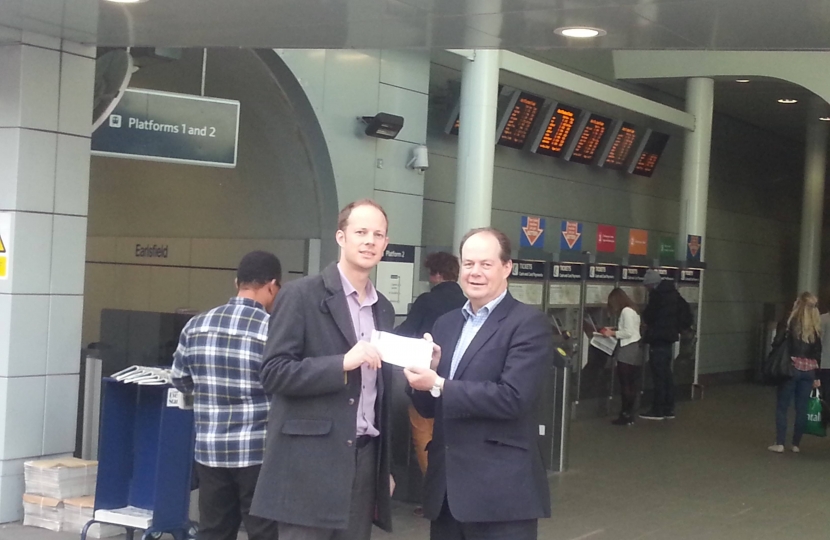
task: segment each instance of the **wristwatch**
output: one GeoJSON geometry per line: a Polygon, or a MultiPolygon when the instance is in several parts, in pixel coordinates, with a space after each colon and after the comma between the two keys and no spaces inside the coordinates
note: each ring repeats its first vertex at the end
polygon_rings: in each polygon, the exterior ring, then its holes
{"type": "Polygon", "coordinates": [[[444,379],[440,377],[438,377],[435,382],[433,386],[430,390],[430,394],[434,397],[437,398],[441,396],[444,379]]]}

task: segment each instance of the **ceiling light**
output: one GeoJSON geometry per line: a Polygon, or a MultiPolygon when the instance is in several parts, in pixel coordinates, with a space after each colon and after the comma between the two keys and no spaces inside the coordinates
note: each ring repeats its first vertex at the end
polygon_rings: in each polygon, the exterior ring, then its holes
{"type": "Polygon", "coordinates": [[[748,83],[751,81],[748,79],[736,79],[735,82],[738,83],[748,83]]]}
{"type": "Polygon", "coordinates": [[[820,117],[819,120],[822,121],[826,122],[830,122],[830,117],[826,117],[820,117]]]}
{"type": "Polygon", "coordinates": [[[784,98],[786,99],[777,99],[778,103],[785,104],[793,104],[797,103],[798,100],[794,99],[790,99],[784,98]]]}
{"type": "Polygon", "coordinates": [[[606,31],[598,28],[584,27],[562,27],[554,30],[555,33],[566,37],[577,38],[590,38],[607,35],[606,31]]]}
{"type": "Polygon", "coordinates": [[[113,3],[130,4],[134,4],[147,2],[149,0],[108,0],[108,1],[113,3]]]}

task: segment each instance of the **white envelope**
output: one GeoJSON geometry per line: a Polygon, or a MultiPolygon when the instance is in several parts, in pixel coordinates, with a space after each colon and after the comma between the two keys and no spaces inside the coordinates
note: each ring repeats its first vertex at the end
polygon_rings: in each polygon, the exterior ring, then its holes
{"type": "Polygon", "coordinates": [[[429,368],[432,356],[432,343],[422,339],[402,337],[388,332],[373,331],[370,343],[378,349],[384,362],[401,367],[418,367],[429,368]]]}

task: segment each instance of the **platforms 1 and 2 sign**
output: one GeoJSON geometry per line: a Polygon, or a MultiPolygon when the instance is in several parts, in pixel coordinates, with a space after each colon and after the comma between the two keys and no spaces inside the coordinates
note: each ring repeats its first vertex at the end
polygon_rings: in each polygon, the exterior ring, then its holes
{"type": "Polygon", "coordinates": [[[91,149],[93,155],[231,168],[236,167],[237,159],[240,102],[232,100],[138,89],[127,89],[116,107],[103,124],[92,134],[91,149]]]}

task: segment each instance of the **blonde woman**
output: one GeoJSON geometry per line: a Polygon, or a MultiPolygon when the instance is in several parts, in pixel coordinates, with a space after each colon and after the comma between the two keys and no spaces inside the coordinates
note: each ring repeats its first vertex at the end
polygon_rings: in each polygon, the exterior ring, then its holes
{"type": "Polygon", "coordinates": [[[776,443],[768,448],[771,452],[783,453],[787,427],[787,415],[790,404],[794,397],[796,414],[792,444],[792,451],[798,453],[807,418],[807,407],[812,388],[820,386],[817,376],[822,353],[820,316],[817,306],[817,298],[809,292],[803,292],[796,301],[788,318],[785,331],[779,331],[775,340],[789,339],[789,351],[793,364],[793,377],[779,385],[777,391],[776,432],[776,443]]]}

